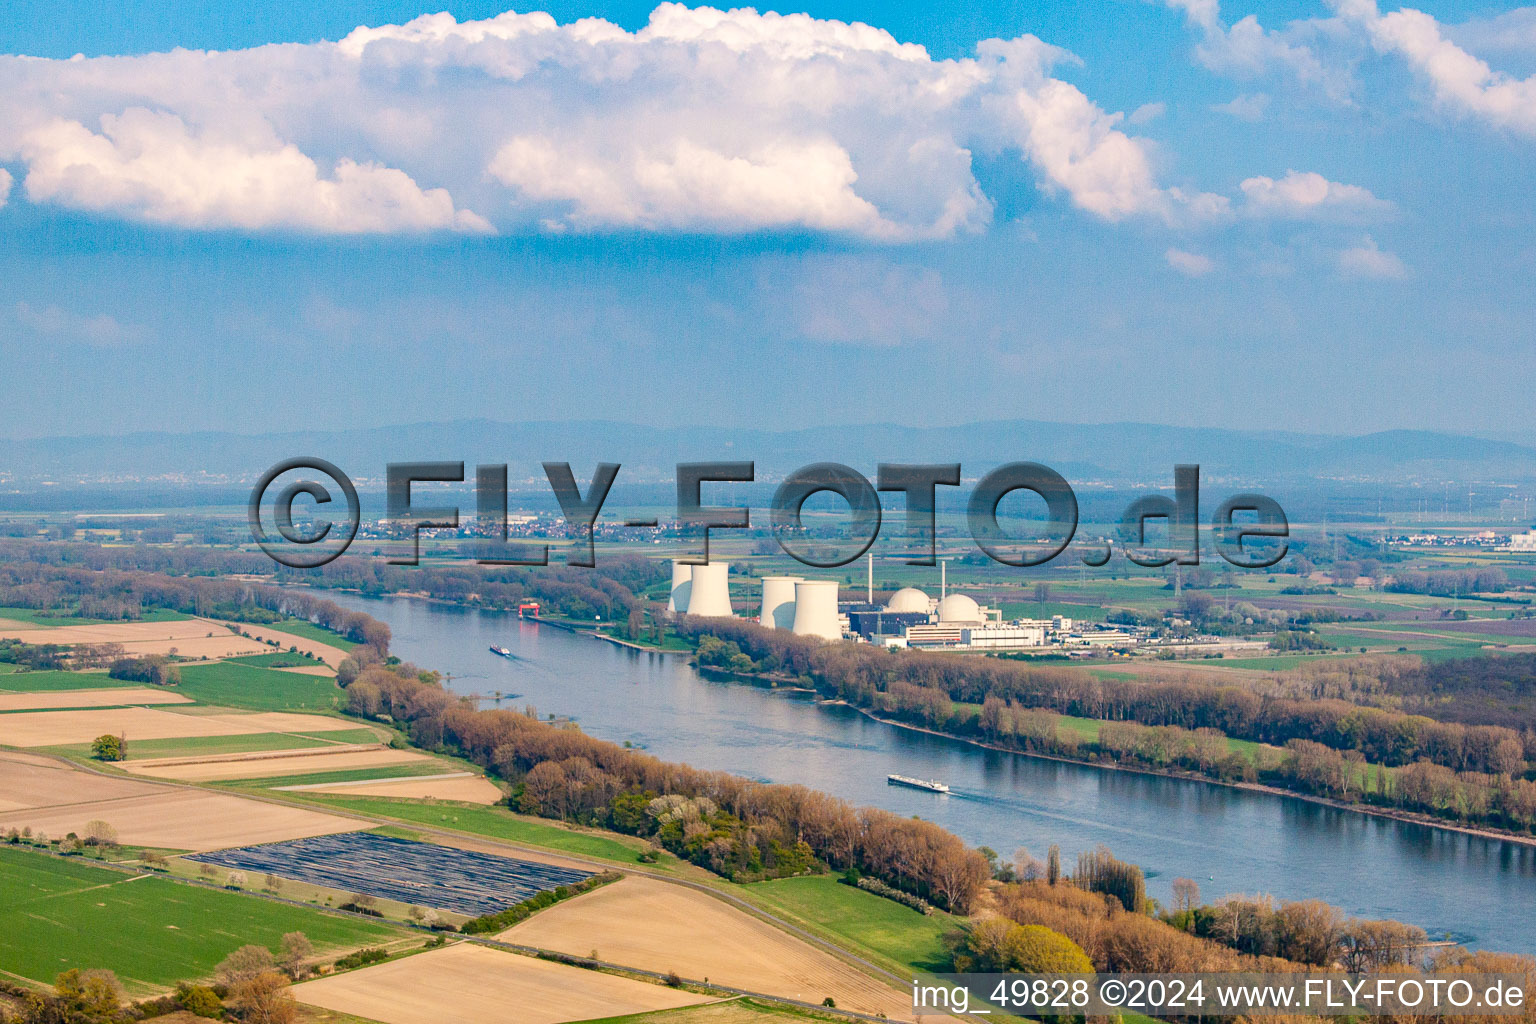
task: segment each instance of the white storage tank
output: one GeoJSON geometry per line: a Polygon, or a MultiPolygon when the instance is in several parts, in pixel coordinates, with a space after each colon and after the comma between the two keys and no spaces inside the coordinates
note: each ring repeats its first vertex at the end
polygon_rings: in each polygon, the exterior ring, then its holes
{"type": "Polygon", "coordinates": [[[729,562],[718,561],[703,565],[693,565],[689,597],[686,611],[688,615],[713,617],[728,617],[734,615],[729,595],[728,578],[729,562]]]}
{"type": "Polygon", "coordinates": [[[691,588],[692,573],[694,566],[673,560],[672,565],[672,580],[669,594],[668,611],[672,613],[685,613],[688,607],[691,588]]]}
{"type": "Polygon", "coordinates": [[[801,577],[785,576],[764,576],[762,580],[762,603],[759,623],[765,627],[783,629],[793,629],[796,601],[796,584],[803,581],[801,577]]]}
{"type": "Polygon", "coordinates": [[[801,580],[795,583],[795,606],[792,629],[796,635],[815,636],[830,640],[840,639],[842,635],[838,617],[838,605],[839,583],[834,580],[801,580]]]}

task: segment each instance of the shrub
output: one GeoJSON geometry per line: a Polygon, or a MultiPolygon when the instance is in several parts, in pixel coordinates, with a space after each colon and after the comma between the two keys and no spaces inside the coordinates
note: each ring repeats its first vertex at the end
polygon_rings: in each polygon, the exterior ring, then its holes
{"type": "Polygon", "coordinates": [[[932,915],[936,910],[926,899],[898,889],[872,876],[858,877],[854,884],[859,888],[902,904],[925,915],[932,915]]]}
{"type": "Polygon", "coordinates": [[[389,954],[383,949],[370,947],[358,950],[337,960],[334,966],[338,970],[346,970],[363,967],[382,962],[389,958],[389,954]]]}
{"type": "Polygon", "coordinates": [[[222,1001],[212,987],[193,985],[183,982],[177,988],[176,1000],[183,1009],[197,1016],[216,1019],[221,1018],[223,1011],[222,1001]]]}

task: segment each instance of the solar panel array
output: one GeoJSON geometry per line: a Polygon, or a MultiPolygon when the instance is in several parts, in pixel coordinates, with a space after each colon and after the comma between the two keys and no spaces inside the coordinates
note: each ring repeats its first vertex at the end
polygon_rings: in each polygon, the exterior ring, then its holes
{"type": "Polygon", "coordinates": [[[384,836],[361,833],[345,833],[201,854],[188,858],[230,868],[271,874],[294,880],[424,907],[477,916],[496,913],[543,891],[585,880],[591,873],[561,867],[384,836]]]}

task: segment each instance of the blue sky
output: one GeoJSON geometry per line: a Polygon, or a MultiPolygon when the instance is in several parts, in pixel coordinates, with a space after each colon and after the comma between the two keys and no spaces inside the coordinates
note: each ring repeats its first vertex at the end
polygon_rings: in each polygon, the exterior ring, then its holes
{"type": "Polygon", "coordinates": [[[951,423],[1011,417],[1362,432],[1399,426],[1527,435],[1536,362],[1536,8],[1439,4],[1412,11],[1358,0],[1240,6],[1197,0],[1066,5],[829,3],[782,9],[800,20],[631,3],[543,5],[552,18],[498,18],[498,5],[464,3],[434,22],[410,4],[243,5],[211,13],[189,3],[125,4],[116,12],[23,0],[0,28],[0,57],[0,185],[0,351],[15,383],[0,409],[0,436],[365,425],[478,416],[512,420],[605,417],[660,424],[951,423]]]}

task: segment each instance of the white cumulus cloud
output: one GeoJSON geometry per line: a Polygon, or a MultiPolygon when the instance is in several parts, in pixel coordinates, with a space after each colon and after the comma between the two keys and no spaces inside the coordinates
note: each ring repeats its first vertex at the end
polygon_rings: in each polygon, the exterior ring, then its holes
{"type": "Polygon", "coordinates": [[[1269,105],[1270,97],[1264,93],[1244,93],[1237,96],[1227,103],[1214,105],[1210,108],[1216,112],[1225,113],[1244,121],[1255,122],[1262,120],[1269,105]]]}
{"type": "Polygon", "coordinates": [[[1275,71],[1282,71],[1303,85],[1320,91],[1335,101],[1349,102],[1353,86],[1349,68],[1339,66],[1325,56],[1319,43],[1326,41],[1326,26],[1317,20],[1296,21],[1280,30],[1265,29],[1251,13],[1228,27],[1222,20],[1218,0],[1164,0],[1167,7],[1182,12],[1188,24],[1199,32],[1201,38],[1195,49],[1196,59],[1208,69],[1241,78],[1258,78],[1275,71]]]}
{"type": "Polygon", "coordinates": [[[1377,51],[1399,55],[1418,76],[1430,86],[1435,101],[1440,107],[1482,120],[1493,126],[1536,136],[1536,75],[1521,79],[1495,69],[1448,38],[1439,22],[1429,14],[1408,7],[1383,15],[1373,0],[1343,0],[1339,9],[1341,17],[1365,29],[1377,51]]]}
{"type": "MultiPolygon", "coordinates": [[[[523,136],[508,141],[491,160],[489,174],[528,199],[570,203],[569,221],[583,228],[612,226],[671,229],[725,228],[739,230],[797,224],[816,229],[892,238],[903,232],[853,189],[857,176],[847,151],[830,140],[770,144],[743,156],[731,156],[682,139],[649,152],[629,145],[608,148],[591,139],[585,148],[542,136],[523,136]]],[[[957,220],[946,219],[935,225],[932,233],[947,234],[980,208],[974,196],[957,220]]]]}
{"type": "Polygon", "coordinates": [[[1378,198],[1364,187],[1331,181],[1319,173],[1289,170],[1281,179],[1256,175],[1241,182],[1240,187],[1247,199],[1249,209],[1256,213],[1297,217],[1335,213],[1358,215],[1383,214],[1392,210],[1392,203],[1378,198]]]}
{"type": "Polygon", "coordinates": [[[1215,264],[1210,258],[1202,254],[1187,251],[1176,248],[1169,248],[1164,255],[1170,266],[1187,276],[1198,277],[1208,274],[1215,269],[1215,264]]]}
{"type": "MultiPolygon", "coordinates": [[[[1372,52],[1401,59],[1428,88],[1433,102],[1442,109],[1529,136],[1536,136],[1536,74],[1523,78],[1494,68],[1467,48],[1524,56],[1536,50],[1536,7],[1525,7],[1447,27],[1427,13],[1410,7],[1383,13],[1375,0],[1327,0],[1334,17],[1296,20],[1279,29],[1267,29],[1251,14],[1229,27],[1222,22],[1218,0],[1161,0],[1167,7],[1182,12],[1188,24],[1201,35],[1195,54],[1205,67],[1240,78],[1253,78],[1277,70],[1303,86],[1314,87],[1343,104],[1355,102],[1355,67],[1372,52]]],[[[1217,109],[1255,120],[1264,112],[1240,98],[1217,109]]]]}
{"type": "Polygon", "coordinates": [[[1388,251],[1381,250],[1373,238],[1365,236],[1358,245],[1341,251],[1337,258],[1339,269],[1343,276],[1351,278],[1390,279],[1400,279],[1408,276],[1408,269],[1399,257],[1388,251]]]}
{"type": "Polygon", "coordinates": [[[1126,130],[1160,112],[1155,102],[1131,118],[1103,108],[1052,70],[1076,58],[1031,36],[979,42],[973,56],[943,61],[872,26],[742,9],[726,11],[664,3],[637,32],[592,17],[563,25],[546,13],[508,14],[462,24],[446,13],[355,31],[342,40],[224,52],[191,51],[62,61],[0,56],[0,160],[20,162],[31,201],[187,228],[289,229],[331,233],[461,230],[817,231],[894,242],[985,230],[994,209],[973,172],[973,154],[1015,159],[1015,172],[1088,214],[1110,221],[1142,216],[1180,224],[1222,216],[1229,199],[1159,182],[1149,143],[1126,130]]]}
{"type": "Polygon", "coordinates": [[[0,168],[0,208],[4,207],[8,201],[13,181],[11,174],[3,168],[0,168]]]}
{"type": "Polygon", "coordinates": [[[456,210],[446,190],[422,190],[401,170],[340,158],[330,178],[322,177],[315,162],[291,144],[256,148],[208,131],[194,135],[180,117],[132,106],[120,114],[102,115],[99,135],[77,121],[55,118],[24,133],[18,151],[29,166],[24,183],[28,199],[96,211],[112,211],[150,222],[181,227],[242,228],[285,227],[335,233],[354,233],[447,228],[489,232],[491,225],[469,211],[456,210]]]}
{"type": "Polygon", "coordinates": [[[136,326],[126,325],[111,315],[103,313],[91,315],[80,314],[52,304],[38,309],[24,301],[15,304],[13,311],[16,322],[38,334],[83,342],[100,347],[110,347],[138,340],[144,332],[136,326]]]}

